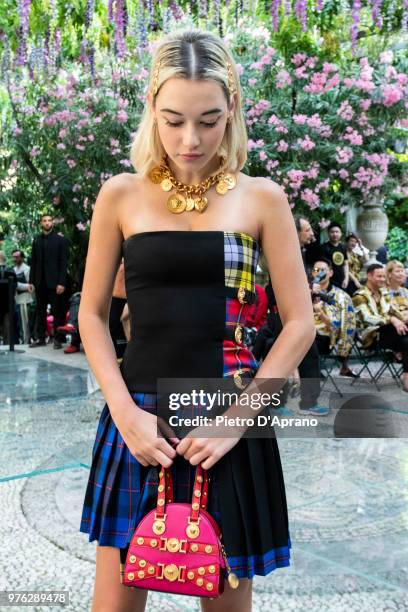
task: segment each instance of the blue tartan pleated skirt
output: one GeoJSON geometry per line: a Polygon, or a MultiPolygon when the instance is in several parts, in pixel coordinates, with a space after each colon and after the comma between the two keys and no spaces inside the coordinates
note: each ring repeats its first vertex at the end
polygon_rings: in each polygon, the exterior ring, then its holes
{"type": "MultiPolygon", "coordinates": [[[[144,467],[129,451],[112,418],[107,403],[101,413],[92,455],[92,463],[84,501],[80,531],[89,534],[89,541],[97,540],[100,546],[110,546],[119,548],[123,558],[136,527],[143,517],[156,506],[159,467],[155,466],[144,467]]],[[[226,552],[231,569],[239,578],[251,578],[256,574],[264,576],[277,568],[290,565],[290,553],[291,543],[289,533],[285,531],[287,538],[283,545],[260,548],[262,554],[248,554],[248,547],[241,555],[239,546],[231,553],[226,545],[226,552]]],[[[189,503],[191,499],[196,467],[192,465],[181,456],[177,455],[171,467],[175,502],[189,503]]],[[[223,533],[232,528],[231,538],[235,541],[238,537],[230,523],[230,512],[224,522],[220,506],[220,493],[216,465],[209,470],[209,493],[207,509],[219,524],[223,533]]],[[[256,498],[246,499],[248,495],[244,493],[245,499],[243,509],[247,503],[246,532],[264,543],[265,539],[258,527],[268,523],[267,517],[261,518],[258,513],[250,514],[259,496],[259,508],[268,507],[267,500],[268,492],[254,489],[252,495],[256,498]]],[[[157,414],[157,396],[153,393],[130,393],[137,406],[152,414],[157,414]]],[[[286,499],[279,508],[281,524],[286,520],[286,499]]],[[[277,494],[271,493],[275,504],[280,502],[279,496],[284,496],[282,482],[277,494]]],[[[277,456],[276,479],[280,476],[280,462],[277,456]]],[[[269,530],[265,535],[268,542],[273,540],[269,530]]],[[[247,459],[236,459],[248,463],[247,459]]],[[[247,540],[252,536],[245,535],[247,540]]]]}

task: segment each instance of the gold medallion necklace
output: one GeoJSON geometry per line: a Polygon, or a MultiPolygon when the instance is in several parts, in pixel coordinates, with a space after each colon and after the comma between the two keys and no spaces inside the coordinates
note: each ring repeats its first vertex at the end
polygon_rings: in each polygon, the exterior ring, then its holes
{"type": "Polygon", "coordinates": [[[153,168],[148,174],[151,181],[156,184],[160,184],[163,191],[168,192],[175,188],[176,192],[169,197],[166,204],[169,211],[176,214],[186,211],[191,211],[196,210],[201,213],[204,212],[208,205],[208,199],[203,195],[209,190],[211,186],[217,183],[216,190],[219,195],[224,195],[229,190],[234,188],[237,182],[235,174],[225,172],[222,168],[225,162],[225,158],[221,157],[220,170],[215,174],[210,176],[206,179],[198,184],[190,185],[178,181],[175,177],[167,163],[167,157],[165,154],[160,165],[153,168]]]}

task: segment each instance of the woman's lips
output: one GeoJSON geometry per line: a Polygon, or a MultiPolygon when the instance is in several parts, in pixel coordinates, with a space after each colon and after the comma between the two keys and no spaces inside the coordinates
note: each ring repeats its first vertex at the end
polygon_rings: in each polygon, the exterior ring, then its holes
{"type": "Polygon", "coordinates": [[[192,160],[197,159],[203,155],[197,155],[181,154],[181,157],[185,159],[192,160]]]}

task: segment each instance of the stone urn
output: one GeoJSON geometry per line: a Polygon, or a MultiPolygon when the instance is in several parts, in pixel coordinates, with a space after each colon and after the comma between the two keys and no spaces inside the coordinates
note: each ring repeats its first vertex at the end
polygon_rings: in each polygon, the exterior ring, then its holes
{"type": "Polygon", "coordinates": [[[364,246],[368,248],[370,253],[369,260],[365,263],[365,267],[373,263],[377,262],[376,256],[376,252],[379,247],[384,245],[388,232],[388,218],[382,207],[382,201],[378,196],[364,203],[361,211],[357,217],[356,223],[358,235],[361,239],[364,246]]]}

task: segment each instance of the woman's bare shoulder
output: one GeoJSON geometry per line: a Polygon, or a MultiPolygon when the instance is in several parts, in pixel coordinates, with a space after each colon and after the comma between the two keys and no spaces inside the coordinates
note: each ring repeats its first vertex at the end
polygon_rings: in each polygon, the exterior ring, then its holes
{"type": "Polygon", "coordinates": [[[141,175],[133,173],[126,173],[124,172],[110,177],[103,183],[102,188],[105,192],[108,191],[118,194],[126,194],[129,189],[134,189],[138,185],[139,185],[142,179],[141,175]]]}
{"type": "Polygon", "coordinates": [[[276,182],[266,177],[258,176],[252,176],[244,175],[245,177],[242,182],[245,189],[245,198],[250,201],[253,207],[253,213],[257,215],[261,225],[268,220],[276,219],[280,214],[290,211],[290,209],[286,193],[283,187],[276,182]]]}

